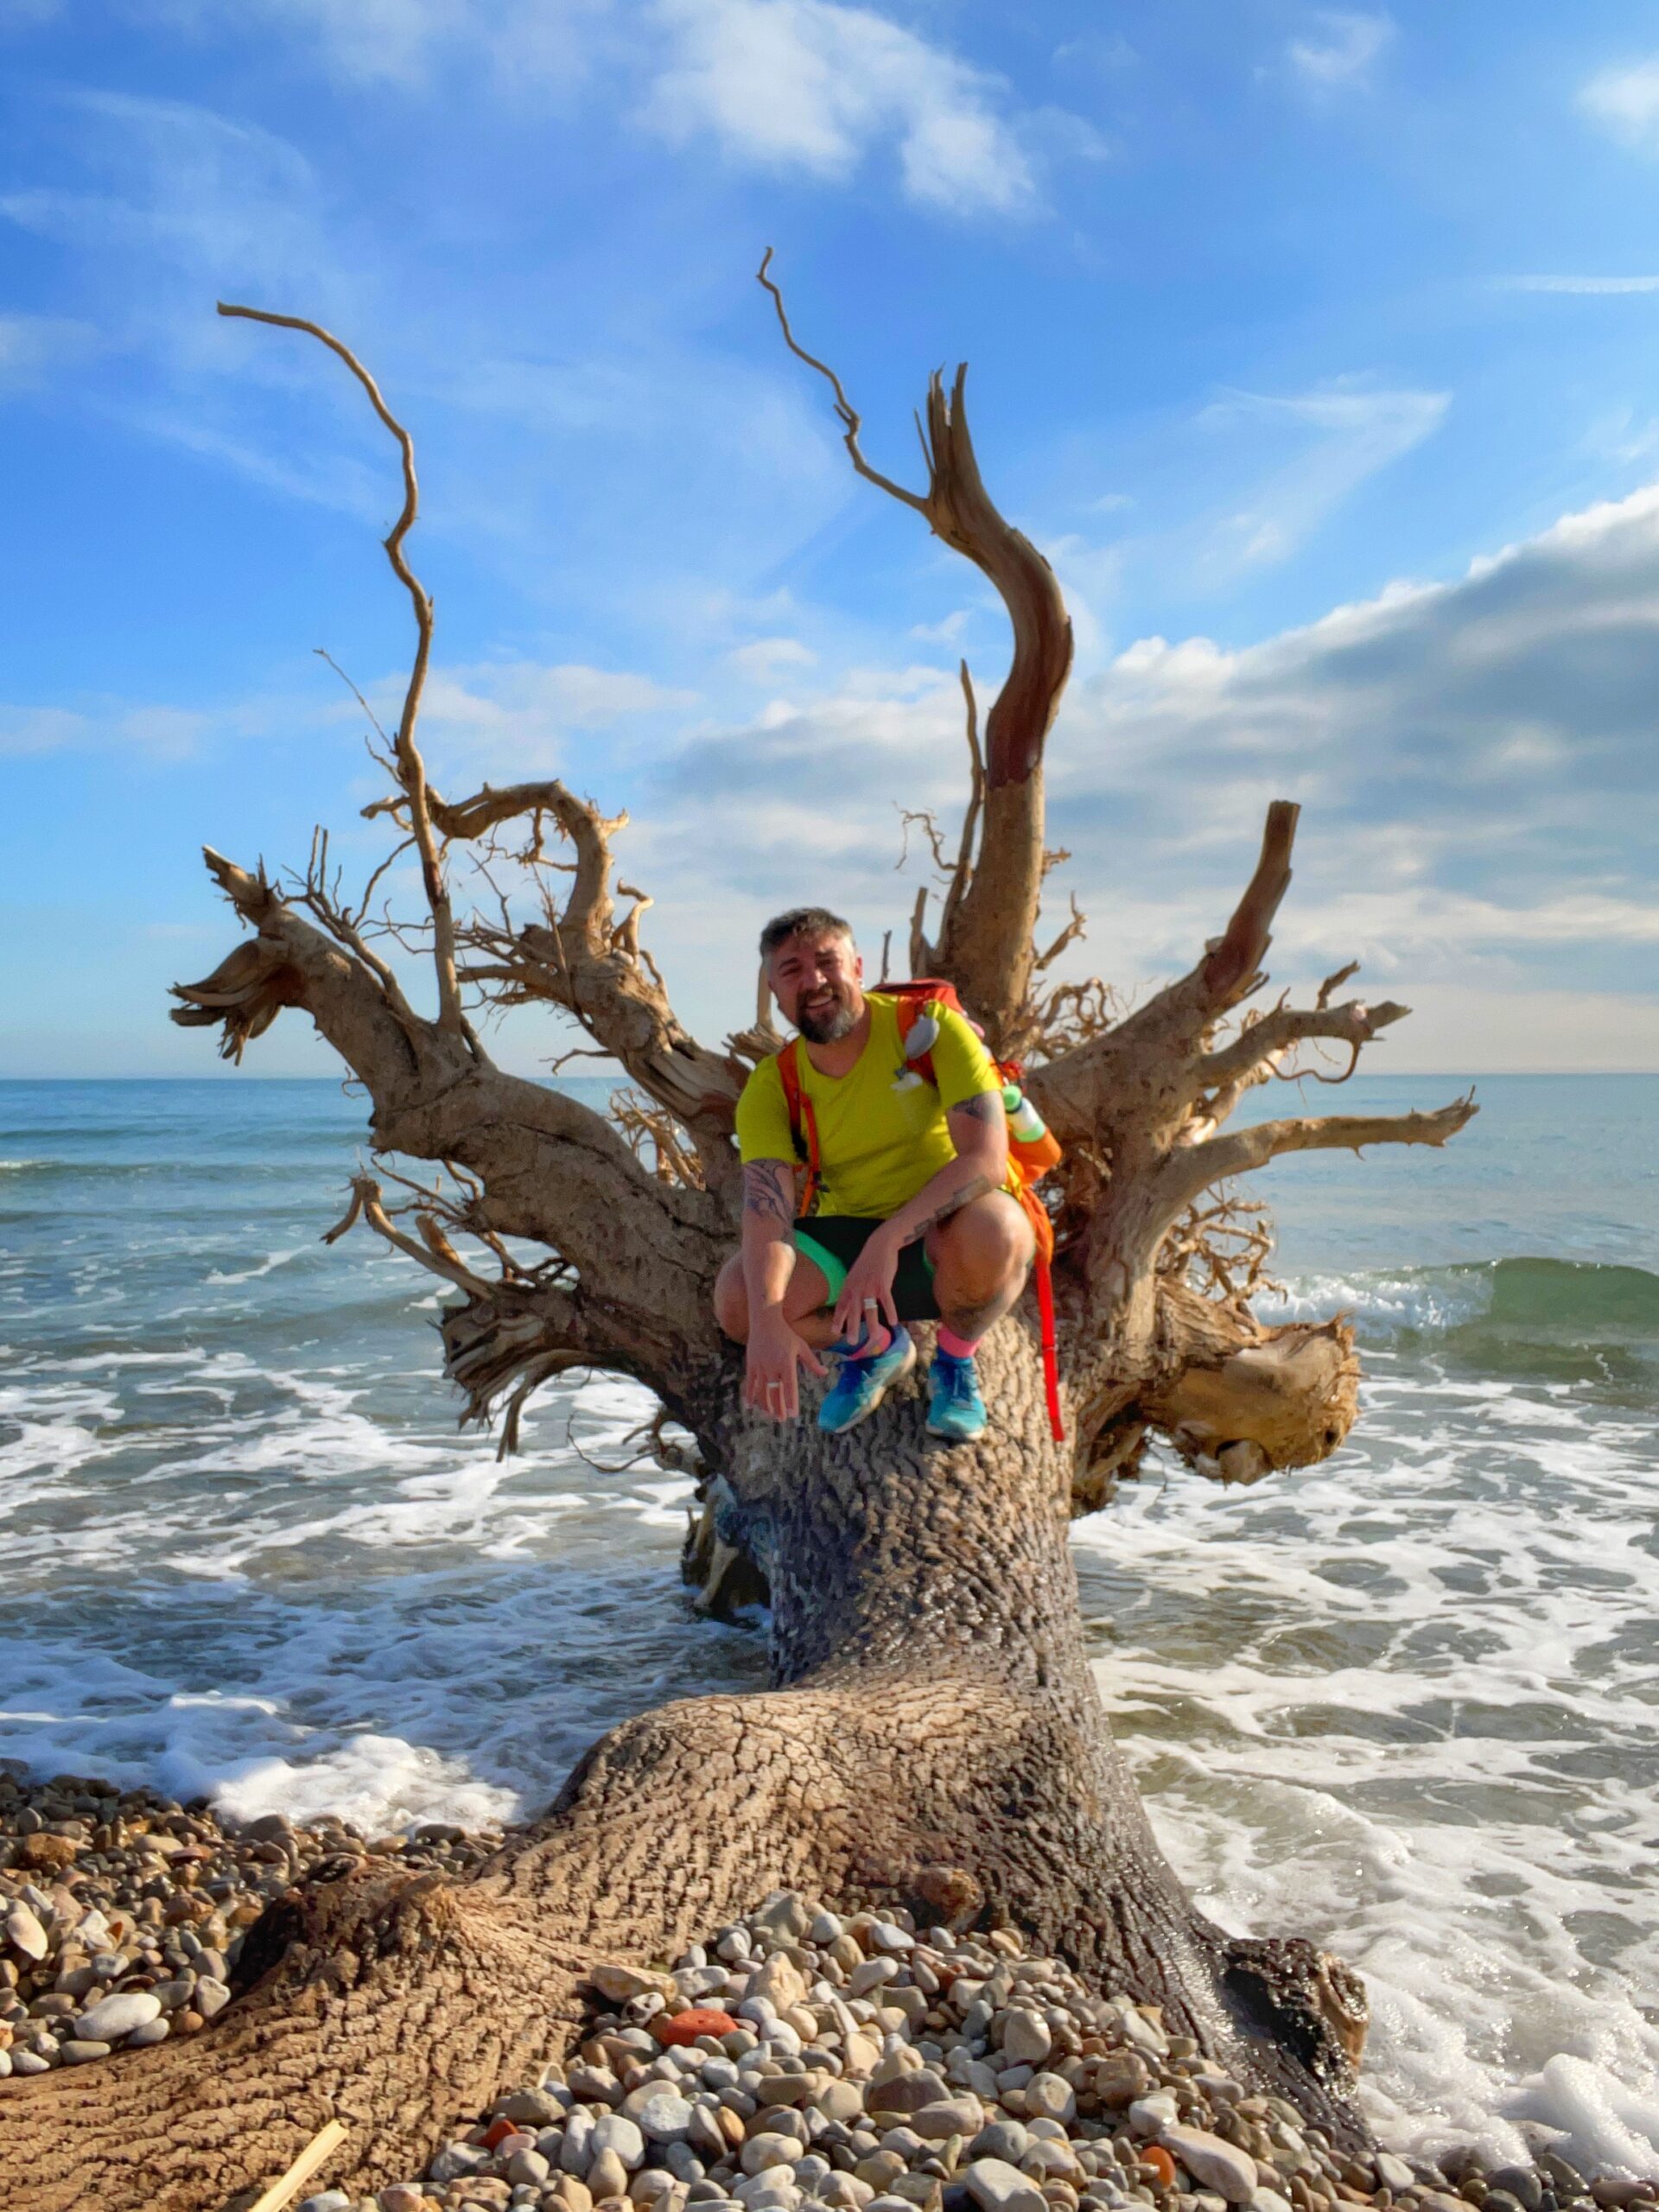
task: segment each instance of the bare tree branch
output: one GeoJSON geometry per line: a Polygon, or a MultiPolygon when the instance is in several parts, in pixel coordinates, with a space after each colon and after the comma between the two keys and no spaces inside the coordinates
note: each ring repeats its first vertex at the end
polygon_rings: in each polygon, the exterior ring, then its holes
{"type": "Polygon", "coordinates": [[[1270,943],[1270,926],[1291,880],[1290,857],[1300,808],[1294,803],[1277,799],[1269,805],[1258,865],[1221,939],[1208,948],[1200,972],[1212,1006],[1219,1010],[1236,1002],[1250,990],[1270,943]]]}
{"type": "MultiPolygon", "coordinates": [[[[1198,1067],[1202,1049],[1218,1019],[1257,986],[1271,923],[1290,880],[1289,860],[1300,809],[1291,802],[1275,801],[1269,806],[1257,867],[1223,935],[1211,943],[1197,965],[1109,1027],[1097,1028],[1033,1071],[1033,1091],[1039,1108],[1064,1143],[1079,1141],[1110,1116],[1127,1080],[1140,1085],[1150,1066],[1159,1067],[1158,1087],[1183,1114],[1206,1086],[1198,1067]]],[[[1167,1136],[1173,1141],[1180,1123],[1173,1121],[1167,1136]]]]}
{"type": "Polygon", "coordinates": [[[845,446],[857,474],[918,512],[927,513],[927,502],[873,467],[864,458],[859,442],[862,419],[851,404],[835,370],[801,346],[793,335],[779,288],[768,274],[774,251],[770,245],[766,251],[756,279],[772,298],[785,341],[790,351],[828,381],[834,393],[836,414],[842,423],[845,446]]]}
{"type": "Polygon", "coordinates": [[[1052,569],[1028,540],[1004,519],[984,486],[969,431],[964,402],[966,365],[959,365],[948,396],[941,373],[930,377],[922,443],[929,474],[928,491],[919,498],[870,467],[858,444],[861,423],[836,372],[795,340],[771,266],[769,248],[758,278],[772,299],[788,348],[830,383],[856,473],[925,516],[934,533],[976,566],[995,586],[1009,617],[1014,644],[1010,668],[987,720],[982,763],[976,729],[972,736],[978,806],[970,797],[969,832],[977,831],[978,855],[951,887],[938,947],[929,947],[919,917],[912,924],[912,954],[953,981],[982,1022],[995,1049],[1010,1057],[1022,1052],[1033,1026],[1029,991],[1043,870],[1042,753],[1071,665],[1073,633],[1052,569]]]}
{"type": "Polygon", "coordinates": [[[433,601],[409,565],[403,544],[418,514],[418,490],[412,438],[387,406],[375,379],[349,347],[321,325],[309,320],[219,302],[219,315],[298,331],[316,339],[344,363],[365,391],[376,414],[399,447],[404,494],[402,509],[384,543],[392,570],[409,594],[416,623],[416,649],[393,743],[399,781],[409,803],[410,827],[420,855],[425,893],[433,924],[433,954],[438,988],[440,1027],[467,1036],[456,973],[454,926],[448,895],[429,816],[424,763],[415,741],[415,730],[429,667],[433,629],[433,601]]]}
{"type": "MultiPolygon", "coordinates": [[[[1194,1071],[1205,1088],[1230,1083],[1236,1076],[1277,1058],[1300,1041],[1327,1040],[1348,1046],[1354,1056],[1383,1028],[1406,1018],[1411,1009],[1395,1001],[1370,1006],[1357,1000],[1332,1008],[1326,1004],[1312,1009],[1277,1008],[1249,1025],[1230,1043],[1197,1060],[1194,1071]]],[[[1305,1071],[1321,1081],[1340,1080],[1312,1071],[1305,1071]]]]}
{"type": "Polygon", "coordinates": [[[971,781],[969,797],[963,813],[958,851],[942,909],[940,928],[941,939],[948,938],[962,901],[972,880],[976,858],[976,841],[984,802],[986,785],[984,763],[978,733],[977,702],[966,658],[959,661],[959,678],[965,704],[965,732],[969,757],[971,781]]]}
{"type": "Polygon", "coordinates": [[[1217,1182],[1260,1167],[1285,1154],[1312,1149],[1359,1149],[1376,1143],[1440,1146],[1464,1128],[1478,1109],[1471,1093],[1438,1109],[1392,1116],[1338,1116],[1287,1118],[1263,1122],[1174,1151],[1158,1176],[1159,1211],[1169,1220],[1206,1188],[1217,1182]]]}

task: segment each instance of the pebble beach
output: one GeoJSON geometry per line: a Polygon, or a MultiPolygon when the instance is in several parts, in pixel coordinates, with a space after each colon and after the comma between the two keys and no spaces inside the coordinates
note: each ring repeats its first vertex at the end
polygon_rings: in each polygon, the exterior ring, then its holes
{"type": "MultiPolygon", "coordinates": [[[[1643,2212],[1659,2202],[1653,2179],[1580,2174],[1537,2130],[1531,2162],[1490,2168],[1471,2145],[1428,2161],[1345,2152],[1283,2099],[1252,2094],[1128,1995],[1090,1992],[1062,1961],[1028,1955],[1016,1931],[918,1928],[909,1914],[838,1913],[783,1891],[671,1963],[596,1965],[591,2018],[575,2049],[504,2092],[419,2173],[360,2198],[327,2187],[302,2198],[299,2212],[1336,2212],[1351,2204],[1395,2212],[1643,2212]]],[[[229,2002],[246,1932],[276,1897],[375,1858],[463,1875],[499,1847],[502,1835],[439,1823],[370,1840],[338,1818],[302,1827],[275,1814],[237,1826],[210,1807],[68,1775],[41,1784],[0,1771],[0,2077],[99,2063],[114,2050],[199,2033],[229,2002]]]]}

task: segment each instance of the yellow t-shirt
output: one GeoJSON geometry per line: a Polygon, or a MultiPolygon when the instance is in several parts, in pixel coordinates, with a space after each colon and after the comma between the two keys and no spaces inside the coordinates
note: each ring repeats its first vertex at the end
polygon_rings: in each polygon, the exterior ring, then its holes
{"type": "MultiPolygon", "coordinates": [[[[894,999],[874,991],[865,995],[872,1016],[869,1037],[856,1064],[841,1078],[823,1074],[803,1050],[799,1055],[804,1091],[812,1103],[818,1130],[822,1186],[817,1210],[824,1215],[889,1218],[957,1155],[945,1121],[946,1111],[972,1096],[1001,1090],[1001,1081],[982,1039],[962,1016],[951,1009],[932,1007],[939,1033],[930,1051],[938,1089],[906,1061],[894,999]]],[[[752,1072],[736,1107],[736,1132],[742,1161],[798,1159],[777,1059],[768,1058],[752,1072]]]]}

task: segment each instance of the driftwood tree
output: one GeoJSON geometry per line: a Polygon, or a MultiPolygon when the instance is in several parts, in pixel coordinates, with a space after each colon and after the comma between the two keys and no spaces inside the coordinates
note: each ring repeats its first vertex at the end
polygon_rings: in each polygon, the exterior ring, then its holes
{"type": "Polygon", "coordinates": [[[398,721],[384,743],[389,794],[368,810],[419,862],[436,1012],[410,1002],[369,906],[341,899],[321,837],[305,875],[287,887],[209,851],[207,864],[250,933],[209,979],[178,991],[177,1021],[219,1028],[233,1058],[288,1008],[310,1018],[366,1090],[378,1152],[438,1169],[431,1191],[359,1178],[337,1235],[359,1222],[449,1283],[445,1364],[473,1419],[499,1418],[509,1442],[528,1396],[562,1370],[601,1368],[639,1378],[693,1445],[658,1440],[670,1463],[696,1465],[705,1510],[688,1555],[709,1605],[765,1583],[771,1606],[771,1689],[668,1705],[596,1743],[550,1808],[464,1888],[379,1866],[275,1905],[250,1940],[237,2001],[200,2037],[0,2088],[0,2139],[13,2200],[39,2212],[196,2212],[279,2171],[327,2119],[348,2130],[327,2176],[365,2188],[410,2170],[462,2118],[571,2036],[594,1961],[659,1956],[782,1885],[1018,1925],[1110,1988],[1128,1988],[1249,2081],[1284,2092],[1344,2138],[1361,2133],[1350,2098],[1365,2008],[1356,1976],[1300,1939],[1234,1940],[1196,1911],[1158,1850],[1088,1673],[1066,1535],[1071,1516],[1103,1507],[1155,1433],[1207,1475],[1239,1481],[1323,1459],[1355,1418],[1357,1363],[1345,1325],[1261,1326],[1249,1303],[1266,1238],[1224,1194],[1229,1179],[1294,1149],[1446,1141],[1474,1110],[1226,1123],[1241,1098],[1312,1046],[1358,1050],[1403,1007],[1332,1001],[1336,976],[1310,1007],[1250,1012],[1289,868],[1296,807],[1270,807],[1258,863],[1231,916],[1188,972],[1122,1019],[1104,987],[1049,980],[1077,918],[1040,955],[1034,939],[1044,875],[1043,750],[1071,664],[1071,630],[1050,566],[991,501],[969,434],[963,374],[927,391],[925,486],[911,492],[867,462],[858,416],[834,373],[797,345],[763,264],[787,344],[830,385],[853,466],[992,580],[1013,624],[1013,663],[979,740],[965,670],[971,789],[931,941],[922,900],[910,933],[914,969],[950,976],[1001,1052],[1032,1061],[1031,1090],[1068,1150],[1054,1196],[1067,1443],[1050,1440],[1032,1316],[1016,1313],[985,1345],[993,1426],[969,1447],[930,1444],[913,1391],[845,1437],[771,1428],[741,1409],[741,1360],[712,1322],[709,1288],[735,1230],[733,1107],[750,1064],[777,1043],[766,1021],[710,1048],[682,1028],[640,933],[646,898],[613,880],[614,818],[556,779],[447,798],[429,782],[416,731],[432,638],[432,605],[405,557],[417,497],[411,442],[355,357],[315,324],[235,307],[221,312],[310,334],[354,373],[402,454],[405,499],[385,550],[414,611],[417,650],[398,721]],[[614,1120],[492,1063],[472,1014],[532,1002],[562,1009],[632,1082],[614,1120]],[[468,855],[532,906],[458,904],[454,888],[468,855]]]}

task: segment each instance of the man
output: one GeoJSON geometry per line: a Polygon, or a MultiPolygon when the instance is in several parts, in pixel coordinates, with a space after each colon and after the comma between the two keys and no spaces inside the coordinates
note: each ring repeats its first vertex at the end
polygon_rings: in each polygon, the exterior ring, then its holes
{"type": "Polygon", "coordinates": [[[741,1249],[722,1268],[715,1286],[716,1315],[728,1335],[747,1345],[746,1402],[779,1422],[798,1416],[799,1366],[823,1376],[821,1349],[838,1352],[841,1371],[820,1407],[818,1427],[836,1433],[866,1418],[916,1362],[906,1320],[938,1318],[941,1323],[930,1376],[929,1433],[967,1441],[987,1426],[974,1358],[978,1339],[1018,1299],[1034,1250],[1032,1227],[1011,1190],[1001,1083],[981,1039],[959,1014],[942,1008],[930,1054],[938,1087],[906,1062],[895,1000],[862,988],[863,967],[847,923],[824,908],[802,907],[779,916],[761,932],[760,952],[777,1005],[798,1033],[800,1086],[816,1116],[822,1191],[811,1216],[796,1219],[797,1142],[778,1060],[763,1061],[748,1079],[735,1116],[744,1182],[741,1249]]]}

